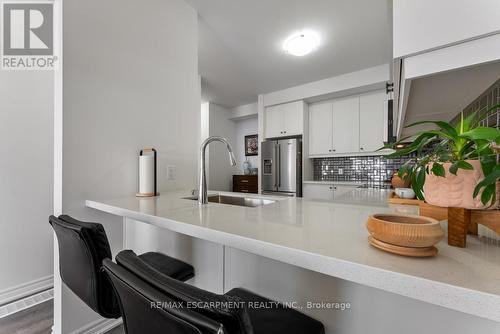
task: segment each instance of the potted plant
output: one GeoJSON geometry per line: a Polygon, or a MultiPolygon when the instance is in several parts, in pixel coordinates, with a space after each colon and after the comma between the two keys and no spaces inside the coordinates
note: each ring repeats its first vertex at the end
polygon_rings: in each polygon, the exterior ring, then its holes
{"type": "MultiPolygon", "coordinates": [[[[497,146],[500,142],[500,129],[479,126],[480,121],[489,115],[490,111],[500,108],[500,103],[483,113],[477,112],[465,117],[462,112],[460,120],[456,125],[443,121],[423,121],[408,125],[408,127],[429,123],[436,125],[438,129],[419,132],[409,145],[387,156],[398,157],[414,153],[415,157],[408,160],[398,171],[399,176],[410,180],[413,189],[418,198],[430,204],[443,207],[456,207],[472,209],[497,208],[500,195],[500,165],[497,161],[497,146]]],[[[383,148],[394,148],[408,140],[408,136],[393,144],[387,145],[383,148]]]]}

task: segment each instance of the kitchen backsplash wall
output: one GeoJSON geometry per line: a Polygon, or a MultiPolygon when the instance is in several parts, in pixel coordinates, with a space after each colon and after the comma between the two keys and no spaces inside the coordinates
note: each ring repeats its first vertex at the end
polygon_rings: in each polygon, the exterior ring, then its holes
{"type": "Polygon", "coordinates": [[[375,185],[383,183],[390,180],[394,171],[399,169],[410,157],[387,158],[383,156],[353,156],[351,157],[339,157],[317,158],[312,159],[313,165],[313,175],[315,181],[360,181],[369,183],[375,185]],[[342,174],[338,173],[341,168],[342,174]]]}

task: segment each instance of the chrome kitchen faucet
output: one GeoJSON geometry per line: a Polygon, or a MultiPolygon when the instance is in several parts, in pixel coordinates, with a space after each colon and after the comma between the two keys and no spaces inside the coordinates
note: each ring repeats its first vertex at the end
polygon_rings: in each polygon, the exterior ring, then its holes
{"type": "Polygon", "coordinates": [[[228,151],[231,165],[235,167],[236,163],[232,148],[230,144],[226,138],[218,136],[211,136],[206,139],[201,145],[200,152],[200,173],[199,182],[198,205],[208,204],[207,193],[206,179],[205,164],[205,155],[206,147],[212,142],[217,141],[221,142],[225,144],[228,151]]]}

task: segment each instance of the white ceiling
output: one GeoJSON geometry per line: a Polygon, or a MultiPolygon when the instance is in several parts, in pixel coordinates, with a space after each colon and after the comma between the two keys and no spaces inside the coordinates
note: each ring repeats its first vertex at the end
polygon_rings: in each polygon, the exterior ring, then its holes
{"type": "MultiPolygon", "coordinates": [[[[442,120],[449,121],[454,117],[474,100],[496,81],[500,78],[500,62],[492,63],[439,74],[419,79],[412,81],[405,120],[405,125],[424,120],[442,120]]],[[[402,135],[403,137],[411,135],[420,130],[427,128],[429,126],[421,126],[404,129],[402,135]]]]}
{"type": "Polygon", "coordinates": [[[209,0],[186,0],[199,12],[199,71],[202,77],[202,94],[205,100],[231,107],[256,101],[258,94],[270,92],[385,63],[391,61],[392,39],[392,0],[209,0]],[[315,52],[304,57],[295,57],[282,52],[282,43],[291,33],[303,29],[313,29],[320,35],[321,45],[315,52]]]}

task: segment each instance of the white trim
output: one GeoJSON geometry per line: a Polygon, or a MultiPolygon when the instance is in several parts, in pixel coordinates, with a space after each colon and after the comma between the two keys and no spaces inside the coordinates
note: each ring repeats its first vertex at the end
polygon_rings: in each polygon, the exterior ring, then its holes
{"type": "Polygon", "coordinates": [[[103,334],[118,326],[122,324],[122,318],[118,319],[100,319],[90,323],[76,330],[71,332],[70,334],[103,334]]]}
{"type": "Polygon", "coordinates": [[[28,282],[0,291],[0,306],[11,302],[17,300],[24,298],[28,296],[33,295],[42,291],[51,289],[53,286],[53,275],[48,276],[44,277],[28,282]]]}
{"type": "Polygon", "coordinates": [[[408,102],[411,89],[412,81],[411,79],[406,79],[402,81],[400,93],[400,103],[398,113],[398,123],[397,130],[396,134],[397,140],[400,140],[402,135],[405,119],[406,121],[406,114],[408,102]]]}
{"type": "Polygon", "coordinates": [[[53,289],[49,289],[33,295],[24,298],[5,305],[0,307],[0,319],[33,307],[40,304],[53,299],[53,289]]]}
{"type": "Polygon", "coordinates": [[[404,79],[414,79],[432,75],[438,73],[484,64],[500,60],[500,33],[474,40],[422,54],[410,57],[404,58],[405,75],[404,79]]]}
{"type": "Polygon", "coordinates": [[[383,156],[388,155],[394,153],[394,150],[390,149],[384,149],[384,150],[368,152],[348,152],[344,153],[326,154],[310,154],[306,157],[310,159],[317,158],[327,158],[346,157],[350,157],[377,156],[383,156]]]}
{"type": "MultiPolygon", "coordinates": [[[[54,72],[54,110],[53,129],[54,133],[53,138],[53,213],[56,216],[62,213],[63,154],[63,0],[54,0],[54,46],[59,58],[59,66],[54,72]]],[[[62,334],[62,281],[59,272],[59,261],[58,242],[55,233],[53,233],[53,271],[55,276],[54,281],[54,309],[52,333],[57,334],[62,334]]]]}
{"type": "Polygon", "coordinates": [[[263,103],[264,107],[322,96],[328,96],[328,98],[338,97],[339,93],[344,92],[350,92],[346,94],[352,95],[366,91],[379,89],[385,87],[385,83],[391,80],[390,73],[391,72],[389,64],[384,64],[368,68],[317,81],[312,82],[278,91],[268,93],[262,95],[263,103]]]}

